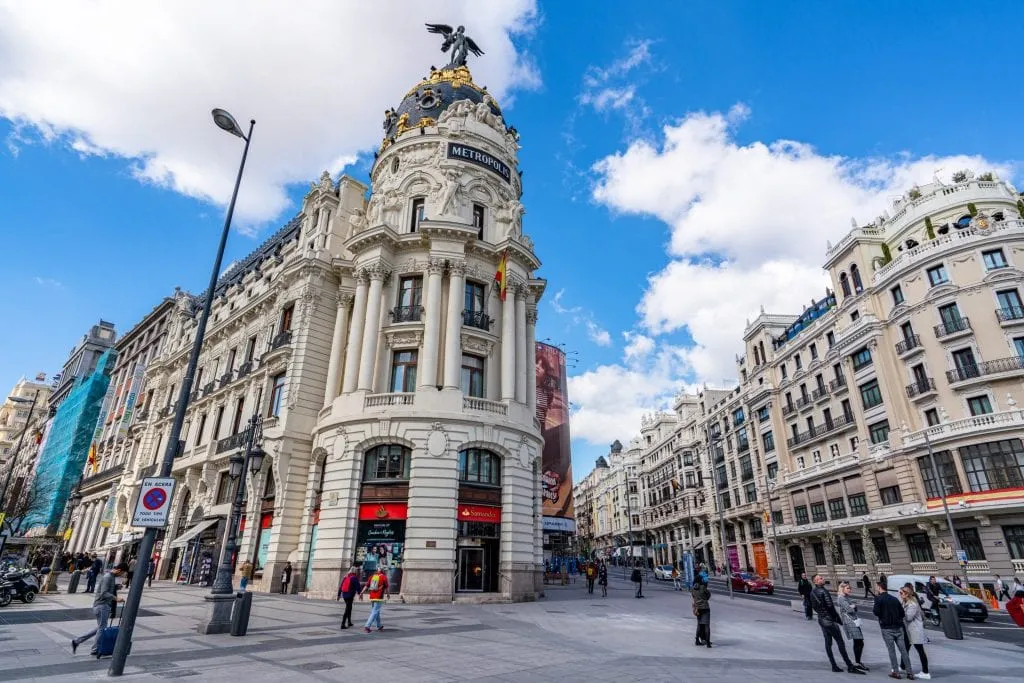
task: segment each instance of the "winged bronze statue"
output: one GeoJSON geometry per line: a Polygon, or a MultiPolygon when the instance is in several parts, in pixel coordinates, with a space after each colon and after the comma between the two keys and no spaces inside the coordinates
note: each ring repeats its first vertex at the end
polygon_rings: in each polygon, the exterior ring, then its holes
{"type": "Polygon", "coordinates": [[[469,52],[479,57],[484,54],[474,40],[465,34],[464,26],[459,26],[455,29],[445,24],[426,24],[428,32],[445,36],[441,48],[443,52],[447,52],[451,47],[452,53],[452,58],[447,68],[465,66],[469,52]]]}

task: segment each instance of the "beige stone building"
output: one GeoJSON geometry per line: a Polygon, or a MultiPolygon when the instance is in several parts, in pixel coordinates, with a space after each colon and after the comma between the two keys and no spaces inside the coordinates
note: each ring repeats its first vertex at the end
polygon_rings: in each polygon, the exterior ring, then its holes
{"type": "Polygon", "coordinates": [[[45,375],[40,374],[33,381],[23,378],[18,381],[0,406],[0,487],[3,487],[3,504],[0,508],[0,512],[7,512],[12,520],[25,512],[30,505],[29,490],[26,486],[31,482],[37,457],[49,417],[48,401],[52,388],[45,380],[45,375]]]}

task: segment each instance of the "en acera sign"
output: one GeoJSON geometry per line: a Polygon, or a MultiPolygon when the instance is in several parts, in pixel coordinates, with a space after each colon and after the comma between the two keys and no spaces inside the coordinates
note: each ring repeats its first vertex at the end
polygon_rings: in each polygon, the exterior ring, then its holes
{"type": "Polygon", "coordinates": [[[171,503],[176,482],[174,478],[163,478],[153,477],[143,479],[141,489],[132,520],[132,526],[141,527],[163,527],[167,525],[171,503]]]}

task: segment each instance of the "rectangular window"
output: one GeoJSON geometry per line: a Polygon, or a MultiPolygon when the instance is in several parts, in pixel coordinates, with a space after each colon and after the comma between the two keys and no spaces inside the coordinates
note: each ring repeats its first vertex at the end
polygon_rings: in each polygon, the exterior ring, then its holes
{"type": "Polygon", "coordinates": [[[875,551],[877,562],[884,563],[890,563],[890,559],[885,538],[882,536],[874,536],[870,538],[875,551]]]}
{"type": "Polygon", "coordinates": [[[1024,317],[1024,304],[1022,304],[1021,297],[1016,289],[997,291],[997,299],[1002,320],[1017,320],[1024,317]]]}
{"type": "Polygon", "coordinates": [[[781,525],[784,524],[784,516],[782,510],[772,510],[772,518],[773,524],[781,525]]]}
{"type": "Polygon", "coordinates": [[[946,270],[943,264],[930,268],[926,272],[931,286],[937,286],[948,282],[949,280],[946,270]]]}
{"type": "Polygon", "coordinates": [[[257,337],[254,335],[249,338],[247,343],[245,355],[245,362],[250,363],[253,361],[256,348],[257,341],[257,337]]]}
{"type": "Polygon", "coordinates": [[[794,508],[795,521],[797,525],[804,525],[809,523],[808,511],[806,506],[798,506],[794,508]]]}
{"type": "Polygon", "coordinates": [[[968,405],[970,413],[973,416],[983,415],[992,413],[993,411],[988,395],[979,396],[968,398],[968,405]]]}
{"type": "Polygon", "coordinates": [[[941,328],[945,334],[951,334],[965,329],[965,327],[960,313],[957,304],[953,303],[938,307],[941,323],[941,328]]]}
{"type": "Polygon", "coordinates": [[[996,249],[982,252],[983,260],[986,270],[992,270],[1007,267],[1007,263],[1002,249],[996,249]]]}
{"type": "Polygon", "coordinates": [[[424,218],[425,206],[425,199],[421,197],[412,199],[411,206],[410,233],[418,232],[417,231],[424,218]]]}
{"type": "Polygon", "coordinates": [[[275,417],[280,415],[283,399],[285,384],[285,373],[280,373],[272,378],[271,383],[271,388],[270,402],[268,412],[268,417],[275,417]]]}
{"type": "Polygon", "coordinates": [[[900,489],[898,485],[886,487],[879,489],[880,497],[883,505],[893,505],[902,503],[902,498],[900,489]]]}
{"type": "Polygon", "coordinates": [[[928,426],[935,426],[939,424],[939,415],[937,409],[933,408],[929,408],[924,412],[925,420],[928,426]]]}
{"type": "Polygon", "coordinates": [[[829,348],[831,349],[835,344],[835,337],[834,332],[830,331],[826,333],[826,340],[829,348]]]}
{"type": "Polygon", "coordinates": [[[413,350],[394,351],[393,358],[390,391],[394,393],[415,392],[416,384],[416,373],[418,352],[413,350]]]}
{"type": "Polygon", "coordinates": [[[798,370],[802,369],[802,360],[800,355],[796,354],[794,357],[794,361],[796,370],[798,370]]]}
{"type": "Polygon", "coordinates": [[[866,346],[856,351],[852,356],[852,364],[855,371],[859,370],[872,364],[872,359],[870,351],[866,346]]]}
{"type": "Polygon", "coordinates": [[[956,371],[956,376],[959,380],[980,377],[980,369],[979,369],[971,348],[965,348],[953,352],[952,355],[956,371]]]}
{"type": "Polygon", "coordinates": [[[816,566],[822,567],[827,565],[823,542],[816,542],[812,544],[812,550],[816,566]]]}
{"type": "MultiPolygon", "coordinates": [[[[946,450],[934,453],[935,465],[943,482],[947,495],[954,493],[961,493],[962,490],[950,451],[946,450]]],[[[926,492],[926,497],[931,499],[939,498],[943,495],[941,489],[937,483],[931,465],[930,456],[926,455],[918,458],[919,469],[926,492]]]]}
{"type": "Polygon", "coordinates": [[[986,557],[977,528],[957,528],[957,534],[960,547],[966,554],[969,561],[985,561],[986,557]]]}
{"type": "Polygon", "coordinates": [[[747,503],[753,503],[757,501],[757,491],[755,483],[750,483],[745,486],[745,498],[747,503]]]}
{"type": "Polygon", "coordinates": [[[859,494],[854,494],[849,496],[849,500],[850,516],[860,516],[867,515],[869,511],[867,500],[865,494],[861,493],[859,494]]]}
{"type": "Polygon", "coordinates": [[[1020,439],[1007,439],[992,442],[960,447],[959,452],[970,490],[975,492],[1024,487],[1024,442],[1020,439]]]}
{"type": "Polygon", "coordinates": [[[216,497],[216,504],[219,505],[230,502],[232,490],[230,475],[228,470],[224,470],[219,473],[216,497]]]}
{"type": "Polygon", "coordinates": [[[750,530],[750,535],[752,539],[759,539],[763,538],[763,529],[761,521],[759,518],[754,518],[750,520],[749,526],[750,530]]]}
{"type": "Polygon", "coordinates": [[[860,386],[860,393],[865,411],[882,404],[882,397],[877,380],[872,380],[860,386]]]}
{"type": "Polygon", "coordinates": [[[762,439],[765,453],[773,452],[775,448],[773,432],[769,430],[762,434],[762,439]]]}
{"type": "Polygon", "coordinates": [[[485,363],[484,358],[471,355],[462,355],[461,377],[462,391],[466,396],[483,398],[484,394],[484,369],[485,363]]]}
{"type": "Polygon", "coordinates": [[[934,557],[930,540],[926,533],[914,533],[906,535],[907,546],[910,554],[911,562],[934,562],[934,557]]]}
{"type": "Polygon", "coordinates": [[[850,547],[851,553],[854,564],[862,565],[867,563],[862,540],[858,538],[853,538],[848,540],[850,547]]]}
{"type": "Polygon", "coordinates": [[[286,332],[291,330],[294,312],[294,304],[288,304],[282,311],[279,328],[278,332],[286,332]]]}
{"type": "Polygon", "coordinates": [[[731,509],[731,501],[730,494],[727,490],[721,494],[721,502],[723,509],[731,509]]]}
{"type": "Polygon", "coordinates": [[[851,323],[853,323],[857,322],[860,318],[860,314],[858,310],[854,310],[850,315],[851,323]]]}
{"type": "Polygon", "coordinates": [[[823,502],[816,502],[810,504],[811,518],[813,522],[822,522],[827,521],[827,517],[825,505],[823,502]]]}
{"type": "Polygon", "coordinates": [[[467,281],[465,285],[464,308],[467,312],[477,313],[485,310],[485,287],[477,283],[467,281]]]}
{"type": "Polygon", "coordinates": [[[842,542],[840,538],[835,538],[834,546],[832,552],[832,559],[834,564],[841,566],[846,564],[842,546],[842,542]]]}
{"type": "MultiPolygon", "coordinates": [[[[757,410],[757,417],[759,422],[764,422],[770,419],[770,411],[768,406],[766,405],[757,410]]],[[[1021,341],[1024,342],[1024,338],[1021,338],[1021,341]]]]}
{"type": "Polygon", "coordinates": [[[1011,558],[1018,560],[1024,560],[1024,525],[1008,525],[1002,527],[1008,551],[1011,558]]]}
{"type": "Polygon", "coordinates": [[[237,352],[237,347],[234,347],[229,350],[227,358],[227,364],[225,370],[226,373],[230,373],[234,371],[236,362],[237,352]]]}
{"type": "Polygon", "coordinates": [[[1013,339],[1013,343],[1014,349],[1018,357],[1024,358],[1024,337],[1018,337],[1013,339]]]}
{"type": "Polygon", "coordinates": [[[241,397],[237,399],[234,412],[231,435],[238,434],[243,423],[244,397],[241,397]]]}
{"type": "Polygon", "coordinates": [[[836,498],[828,500],[829,512],[832,519],[842,519],[846,517],[846,513],[845,502],[843,498],[836,498]]]}
{"type": "Polygon", "coordinates": [[[818,352],[815,344],[811,343],[809,347],[810,355],[812,360],[818,359],[818,352]]]}
{"type": "Polygon", "coordinates": [[[890,290],[894,306],[900,305],[905,301],[903,293],[900,285],[896,285],[890,290]]]}
{"type": "Polygon", "coordinates": [[[888,441],[890,428],[888,420],[883,420],[869,425],[869,432],[872,445],[882,443],[888,441]]]}
{"type": "Polygon", "coordinates": [[[477,228],[479,241],[484,239],[484,229],[485,207],[480,204],[473,204],[472,213],[473,226],[477,228]]]}
{"type": "Polygon", "coordinates": [[[207,418],[207,414],[203,413],[200,417],[199,422],[199,426],[197,432],[195,446],[201,446],[204,442],[204,437],[206,426],[207,418]]]}
{"type": "Polygon", "coordinates": [[[783,363],[780,367],[781,378],[785,381],[788,377],[788,374],[786,365],[784,364],[783,363]]]}
{"type": "Polygon", "coordinates": [[[767,464],[766,469],[767,478],[773,481],[777,478],[778,468],[779,467],[777,461],[772,463],[767,464]]]}
{"type": "Polygon", "coordinates": [[[221,429],[225,410],[225,406],[221,405],[217,410],[212,438],[215,441],[219,439],[221,435],[221,429]]]}
{"type": "Polygon", "coordinates": [[[406,276],[400,278],[399,283],[397,306],[404,308],[416,308],[418,314],[418,309],[422,303],[422,276],[406,276]]]}

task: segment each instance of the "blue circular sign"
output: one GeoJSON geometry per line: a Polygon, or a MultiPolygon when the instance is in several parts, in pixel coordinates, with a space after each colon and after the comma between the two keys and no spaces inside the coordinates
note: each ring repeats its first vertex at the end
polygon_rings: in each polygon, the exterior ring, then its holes
{"type": "Polygon", "coordinates": [[[151,510],[156,510],[162,507],[165,503],[167,499],[167,496],[163,489],[155,488],[147,492],[143,498],[143,504],[146,509],[151,510]]]}

